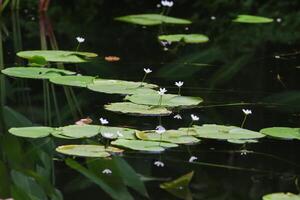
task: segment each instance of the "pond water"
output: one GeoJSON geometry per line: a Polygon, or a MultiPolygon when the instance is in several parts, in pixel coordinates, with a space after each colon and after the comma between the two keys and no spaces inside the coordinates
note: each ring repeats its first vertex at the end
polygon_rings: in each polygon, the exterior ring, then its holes
{"type": "Polygon", "coordinates": [[[226,200],[262,200],[264,195],[282,192],[295,193],[263,199],[298,199],[300,166],[298,154],[300,147],[299,111],[300,39],[299,28],[300,24],[299,1],[234,2],[221,0],[215,1],[195,1],[177,0],[169,7],[170,1],[136,1],[132,0],[112,1],[51,1],[47,12],[38,12],[37,1],[22,3],[19,11],[10,11],[9,7],[3,11],[0,21],[0,61],[1,73],[0,146],[0,198],[27,199],[173,199],[226,200]],[[170,19],[143,17],[137,21],[141,24],[128,23],[116,18],[121,16],[150,13],[190,20],[193,23],[168,24],[170,19]],[[109,111],[104,105],[124,101],[147,106],[147,109],[138,107],[138,113],[127,113],[132,104],[117,108],[118,112],[109,111]],[[201,34],[198,39],[179,36],[179,41],[159,40],[158,36],[173,34],[201,34]],[[52,56],[39,51],[28,56],[28,50],[59,50],[73,51],[52,56]],[[80,150],[71,151],[75,144],[95,145],[103,149],[89,149],[85,146],[80,150]],[[88,76],[81,87],[71,86],[77,78],[88,76]],[[65,69],[69,71],[31,71],[41,67],[65,69]],[[70,127],[81,119],[87,119],[92,124],[70,127]],[[153,113],[145,117],[145,112],[155,111],[166,112],[163,116],[153,113]],[[287,127],[259,133],[262,129],[270,127],[287,127]],[[63,76],[70,76],[74,71],[75,75],[61,85],[56,82],[66,80],[63,76]],[[8,71],[13,67],[28,67],[20,71],[8,71]],[[161,96],[156,91],[164,88],[168,91],[161,96]],[[180,89],[176,86],[177,81],[185,82],[180,89]],[[165,146],[186,142],[170,149],[165,146]],[[111,82],[107,79],[121,80],[133,82],[111,82]],[[50,128],[33,130],[36,126],[46,126],[50,128]],[[91,54],[78,54],[78,52],[94,52],[98,57],[91,54]],[[81,44],[75,38],[79,36],[85,39],[81,44]],[[132,142],[143,142],[136,146],[126,144],[132,142]],[[158,85],[153,90],[146,82],[158,85]],[[173,136],[168,136],[168,130],[175,130],[173,136]],[[120,127],[119,132],[106,127],[120,127]],[[109,144],[120,149],[109,150],[109,144]],[[143,86],[139,82],[146,76],[143,86]],[[152,139],[157,142],[142,143],[152,139]],[[199,119],[192,119],[191,115],[196,115],[199,119]],[[180,113],[181,119],[173,118],[180,113]],[[61,59],[56,62],[48,62],[54,59],[61,59]],[[16,55],[20,50],[26,53],[16,55]],[[143,72],[149,68],[151,73],[143,72]],[[20,128],[29,126],[29,130],[20,128]],[[251,114],[244,112],[251,109],[251,114]]]}

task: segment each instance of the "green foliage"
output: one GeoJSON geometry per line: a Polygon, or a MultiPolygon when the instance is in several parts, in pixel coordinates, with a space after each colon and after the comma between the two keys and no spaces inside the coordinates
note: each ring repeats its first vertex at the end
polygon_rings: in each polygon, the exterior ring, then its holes
{"type": "Polygon", "coordinates": [[[300,128],[281,127],[280,127],[272,127],[268,128],[265,128],[260,130],[261,133],[266,135],[269,136],[276,138],[283,139],[295,139],[300,140],[300,128]]]}
{"type": "Polygon", "coordinates": [[[292,193],[272,193],[274,194],[270,194],[263,196],[263,200],[300,200],[300,196],[292,193]]]}
{"type": "Polygon", "coordinates": [[[75,156],[86,157],[108,157],[112,154],[109,153],[119,153],[123,151],[123,150],[113,147],[107,147],[99,145],[64,145],[56,148],[56,151],[63,154],[75,156]]]}
{"type": "Polygon", "coordinates": [[[233,22],[244,23],[255,23],[253,24],[262,23],[270,23],[274,21],[272,20],[274,19],[265,17],[250,15],[238,15],[236,19],[233,20],[233,22]]]}
{"type": "Polygon", "coordinates": [[[200,34],[174,34],[170,35],[162,35],[158,36],[158,39],[161,40],[171,42],[180,42],[196,44],[199,43],[204,43],[209,41],[209,39],[206,35],[200,34]]]}

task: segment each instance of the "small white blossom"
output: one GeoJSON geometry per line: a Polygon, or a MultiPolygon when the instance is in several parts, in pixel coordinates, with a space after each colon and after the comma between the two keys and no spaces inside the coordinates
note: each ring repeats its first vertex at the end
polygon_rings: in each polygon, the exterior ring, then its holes
{"type": "Polygon", "coordinates": [[[216,20],[216,17],[215,16],[211,16],[210,20],[211,19],[212,20],[216,20]]]}
{"type": "Polygon", "coordinates": [[[111,174],[113,172],[109,169],[105,169],[101,172],[104,174],[111,174]]]}
{"type": "Polygon", "coordinates": [[[156,127],[156,133],[161,134],[165,132],[167,130],[162,126],[160,125],[156,127]]]}
{"type": "Polygon", "coordinates": [[[158,92],[158,94],[162,96],[162,95],[166,94],[164,93],[168,91],[164,88],[160,88],[158,92]]]}
{"type": "Polygon", "coordinates": [[[81,37],[76,37],[76,39],[78,42],[79,43],[83,43],[85,40],[85,38],[81,37]]]}
{"type": "Polygon", "coordinates": [[[281,18],[277,18],[276,20],[279,24],[280,22],[281,24],[282,20],[281,18]]]}
{"type": "Polygon", "coordinates": [[[197,157],[193,156],[191,156],[189,160],[189,162],[193,162],[198,159],[197,157]]]}
{"type": "Polygon", "coordinates": [[[99,119],[102,125],[108,124],[109,123],[107,119],[103,118],[101,118],[99,119]]]}
{"type": "Polygon", "coordinates": [[[183,81],[179,81],[174,83],[176,84],[175,85],[179,87],[183,86],[184,82],[183,81]]]}
{"type": "Polygon", "coordinates": [[[182,119],[181,115],[179,114],[176,115],[172,118],[178,119],[182,119]]]}
{"type": "Polygon", "coordinates": [[[160,161],[155,161],[154,164],[155,165],[158,167],[164,167],[164,163],[160,161]]]}
{"type": "Polygon", "coordinates": [[[193,121],[198,121],[199,119],[199,117],[193,114],[191,114],[191,117],[193,121]]]}
{"type": "Polygon", "coordinates": [[[280,59],[280,56],[279,55],[275,55],[276,60],[277,59],[280,59]]]}
{"type": "Polygon", "coordinates": [[[174,3],[173,1],[163,0],[161,2],[162,5],[168,7],[172,7],[174,3]]]}
{"type": "Polygon", "coordinates": [[[252,114],[252,111],[248,109],[242,109],[243,113],[246,115],[252,114]]]}
{"type": "Polygon", "coordinates": [[[124,135],[119,131],[117,131],[117,136],[119,137],[123,137],[124,135]]]}
{"type": "Polygon", "coordinates": [[[153,71],[149,68],[144,68],[144,72],[147,74],[151,73],[153,71]]]}

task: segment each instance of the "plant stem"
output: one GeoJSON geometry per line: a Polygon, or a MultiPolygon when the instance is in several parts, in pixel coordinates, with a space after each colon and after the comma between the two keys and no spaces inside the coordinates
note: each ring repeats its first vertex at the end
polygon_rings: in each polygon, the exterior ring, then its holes
{"type": "Polygon", "coordinates": [[[193,121],[190,122],[192,123],[190,123],[187,131],[187,135],[189,135],[189,130],[192,126],[193,125],[193,121]]]}
{"type": "Polygon", "coordinates": [[[178,95],[181,95],[181,87],[178,87],[178,95]]]}
{"type": "Polygon", "coordinates": [[[245,115],[241,125],[241,128],[243,128],[246,120],[247,119],[247,115],[245,115]]]}
{"type": "Polygon", "coordinates": [[[60,125],[62,124],[60,115],[58,106],[56,94],[54,84],[51,84],[50,82],[51,88],[51,90],[53,98],[55,108],[58,124],[60,125]]]}
{"type": "Polygon", "coordinates": [[[146,78],[147,74],[148,73],[145,73],[141,82],[140,87],[144,85],[143,84],[146,78]]]}

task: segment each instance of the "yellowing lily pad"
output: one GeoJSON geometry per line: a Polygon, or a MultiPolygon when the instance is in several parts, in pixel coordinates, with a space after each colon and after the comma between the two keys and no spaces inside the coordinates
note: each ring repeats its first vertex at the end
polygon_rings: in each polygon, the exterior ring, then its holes
{"type": "Polygon", "coordinates": [[[49,68],[31,67],[10,67],[12,68],[7,68],[1,71],[4,74],[9,76],[22,78],[39,79],[48,79],[52,77],[62,76],[67,75],[71,75],[76,73],[71,71],[53,68],[49,68]]]}
{"type": "Polygon", "coordinates": [[[88,84],[88,89],[92,90],[93,91],[106,93],[111,94],[125,94],[144,93],[153,93],[157,92],[151,88],[155,88],[159,86],[152,84],[143,83],[143,86],[141,86],[141,82],[136,82],[119,80],[101,79],[95,79],[92,84],[88,84]]]}
{"type": "Polygon", "coordinates": [[[172,42],[181,42],[181,41],[185,43],[204,43],[209,41],[209,39],[206,35],[200,34],[173,34],[171,35],[161,35],[157,38],[160,40],[172,42]]]}
{"type": "Polygon", "coordinates": [[[56,148],[56,151],[60,153],[73,156],[88,157],[106,157],[110,156],[110,153],[119,153],[123,152],[123,150],[113,147],[109,147],[105,148],[104,146],[98,145],[64,145],[56,148]]]}
{"type": "Polygon", "coordinates": [[[274,194],[270,194],[263,196],[263,200],[300,200],[300,196],[292,193],[272,193],[274,194]]]}
{"type": "Polygon", "coordinates": [[[268,128],[265,128],[261,130],[260,129],[260,133],[265,134],[265,135],[277,138],[284,139],[296,139],[300,140],[300,128],[296,128],[282,127],[272,127],[268,128]]]}
{"type": "Polygon", "coordinates": [[[105,104],[105,109],[110,111],[117,112],[121,113],[134,115],[151,116],[163,116],[170,115],[172,112],[169,110],[163,107],[156,107],[144,105],[141,105],[128,102],[119,102],[117,103],[113,103],[106,105],[105,104]]]}
{"type": "Polygon", "coordinates": [[[55,62],[74,63],[79,63],[86,62],[90,59],[98,56],[96,55],[98,54],[87,52],[65,51],[59,50],[58,50],[36,50],[32,51],[22,51],[17,53],[17,54],[19,57],[31,60],[34,56],[37,56],[44,57],[44,59],[48,62],[55,62]]]}
{"type": "Polygon", "coordinates": [[[93,81],[95,78],[96,77],[88,76],[79,76],[73,75],[75,76],[61,76],[50,78],[50,82],[61,85],[71,86],[80,87],[87,87],[87,85],[93,83],[93,81]]]}
{"type": "Polygon", "coordinates": [[[11,128],[8,131],[8,132],[14,135],[19,137],[32,138],[41,138],[49,136],[54,130],[54,129],[50,127],[41,126],[38,126],[34,127],[29,127],[11,128]]]}
{"type": "Polygon", "coordinates": [[[158,14],[139,14],[135,15],[131,15],[123,16],[115,18],[115,20],[135,24],[147,26],[159,25],[164,23],[167,24],[189,24],[193,23],[189,20],[172,17],[162,15],[158,14]]]}
{"type": "Polygon", "coordinates": [[[238,15],[236,19],[233,20],[233,22],[244,23],[269,23],[273,22],[273,19],[271,18],[264,17],[260,16],[248,15],[238,15]]]}
{"type": "Polygon", "coordinates": [[[157,93],[151,94],[143,93],[139,93],[130,96],[126,96],[125,99],[137,104],[147,105],[156,106],[160,105],[166,107],[190,107],[195,106],[199,104],[203,101],[202,98],[199,97],[183,96],[171,94],[166,94],[162,96],[162,100],[160,104],[160,100],[161,96],[157,93]]]}

